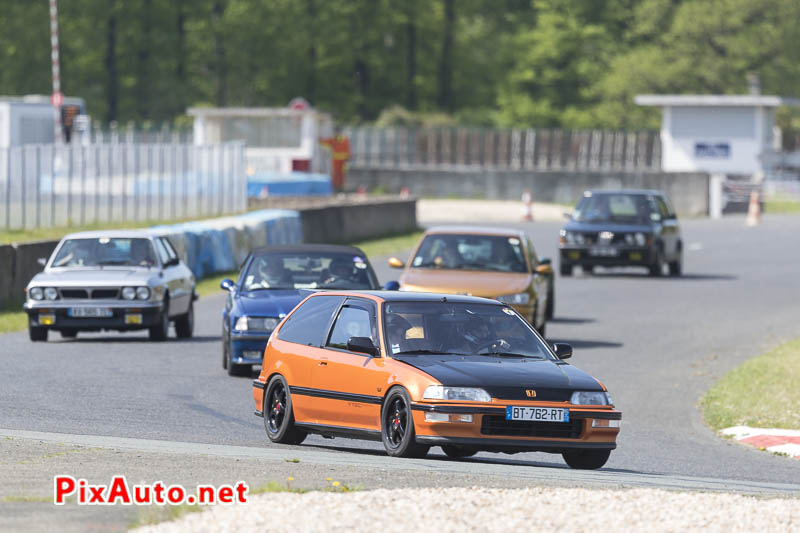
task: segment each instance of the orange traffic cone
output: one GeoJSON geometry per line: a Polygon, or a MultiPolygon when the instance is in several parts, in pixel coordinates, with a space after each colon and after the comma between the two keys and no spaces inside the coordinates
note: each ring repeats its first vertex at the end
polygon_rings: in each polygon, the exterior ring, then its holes
{"type": "Polygon", "coordinates": [[[532,197],[530,191],[523,191],[522,198],[523,205],[522,214],[522,220],[527,221],[533,221],[532,206],[532,197]]]}
{"type": "Polygon", "coordinates": [[[757,226],[760,222],[761,213],[760,202],[760,194],[757,190],[752,190],[750,197],[748,211],[746,223],[747,226],[757,226]]]}
{"type": "Polygon", "coordinates": [[[408,198],[409,194],[409,188],[406,186],[405,186],[401,188],[400,193],[400,197],[403,198],[408,198]]]}

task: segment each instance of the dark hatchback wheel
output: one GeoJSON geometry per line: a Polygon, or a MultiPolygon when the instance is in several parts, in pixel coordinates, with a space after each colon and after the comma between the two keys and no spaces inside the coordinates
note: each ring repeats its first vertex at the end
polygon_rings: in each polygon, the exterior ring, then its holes
{"type": "Polygon", "coordinates": [[[65,339],[69,339],[76,338],[78,334],[78,332],[79,331],[70,329],[71,330],[61,330],[60,333],[61,337],[65,339]]]}
{"type": "Polygon", "coordinates": [[[29,326],[29,336],[30,340],[34,342],[38,342],[47,341],[48,336],[48,332],[47,328],[33,326],[29,326]]]}
{"type": "Polygon", "coordinates": [[[440,447],[444,453],[450,458],[454,459],[458,459],[470,457],[475,455],[478,451],[472,449],[459,446],[449,445],[444,445],[440,447]]]}
{"type": "Polygon", "coordinates": [[[605,465],[610,455],[611,450],[578,450],[580,451],[565,452],[561,454],[567,464],[574,469],[598,469],[605,465]]]}
{"type": "Polygon", "coordinates": [[[167,339],[169,330],[169,301],[165,300],[162,311],[159,316],[158,323],[149,328],[149,339],[152,341],[164,341],[167,339]]]}
{"type": "Polygon", "coordinates": [[[559,269],[560,275],[565,277],[572,276],[573,270],[573,265],[569,264],[565,264],[564,263],[560,264],[559,269]]]}
{"type": "Polygon", "coordinates": [[[398,457],[424,457],[428,453],[430,446],[420,445],[415,440],[415,433],[410,399],[405,389],[395,388],[389,392],[383,404],[381,418],[382,422],[381,426],[382,440],[388,455],[398,457]]]}
{"type": "Polygon", "coordinates": [[[678,277],[682,275],[682,252],[679,252],[676,260],[669,263],[669,271],[670,275],[674,277],[678,277]]]}
{"type": "Polygon", "coordinates": [[[268,437],[272,442],[284,444],[300,444],[308,434],[295,426],[290,393],[288,386],[282,376],[276,375],[269,382],[265,392],[263,406],[263,414],[265,427],[268,437]]]}
{"type": "Polygon", "coordinates": [[[189,308],[186,314],[182,315],[175,320],[175,327],[177,338],[191,338],[193,334],[194,324],[194,319],[193,302],[190,302],[189,308]]]}

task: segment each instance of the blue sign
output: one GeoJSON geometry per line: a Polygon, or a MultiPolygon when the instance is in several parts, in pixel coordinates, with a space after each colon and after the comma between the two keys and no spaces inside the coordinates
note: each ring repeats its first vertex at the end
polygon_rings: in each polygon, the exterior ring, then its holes
{"type": "Polygon", "coordinates": [[[694,154],[696,158],[713,158],[726,159],[730,157],[730,147],[729,143],[695,143],[695,147],[694,154]]]}

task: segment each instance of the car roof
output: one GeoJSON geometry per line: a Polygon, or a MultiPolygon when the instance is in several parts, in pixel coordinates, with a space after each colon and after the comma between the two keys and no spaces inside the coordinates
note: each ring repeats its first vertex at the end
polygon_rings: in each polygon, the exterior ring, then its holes
{"type": "Polygon", "coordinates": [[[377,290],[362,290],[354,291],[328,290],[315,292],[312,296],[323,295],[331,295],[357,297],[362,297],[366,295],[388,302],[397,301],[410,302],[441,302],[444,297],[450,303],[475,303],[501,305],[505,304],[486,298],[464,295],[436,293],[377,290]]]}
{"type": "Polygon", "coordinates": [[[278,245],[262,247],[252,250],[251,254],[256,255],[273,252],[305,252],[338,253],[349,253],[365,257],[367,256],[362,250],[354,246],[342,245],[320,244],[297,244],[293,245],[278,245]]]}
{"type": "Polygon", "coordinates": [[[602,189],[598,190],[589,190],[585,191],[584,195],[589,194],[593,195],[612,194],[619,194],[642,195],[652,195],[665,196],[665,193],[662,191],[651,189],[602,189]]]}
{"type": "Polygon", "coordinates": [[[156,237],[145,230],[99,230],[95,231],[87,231],[68,234],[62,238],[62,240],[71,239],[77,239],[108,238],[142,238],[151,239],[156,237]]]}
{"type": "Polygon", "coordinates": [[[463,226],[435,226],[426,230],[425,234],[467,234],[491,236],[510,236],[525,237],[524,231],[516,228],[502,227],[463,226]]]}

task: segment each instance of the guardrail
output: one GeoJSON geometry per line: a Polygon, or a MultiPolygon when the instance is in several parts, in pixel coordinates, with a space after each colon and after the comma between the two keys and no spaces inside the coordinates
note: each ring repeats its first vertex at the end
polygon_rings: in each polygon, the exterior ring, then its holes
{"type": "Polygon", "coordinates": [[[244,144],[236,143],[200,146],[174,143],[151,144],[131,143],[111,143],[86,145],[25,145],[0,150],[0,228],[13,229],[66,226],[77,224],[136,222],[151,220],[175,220],[235,213],[246,210],[247,182],[244,167],[244,144]]]}

